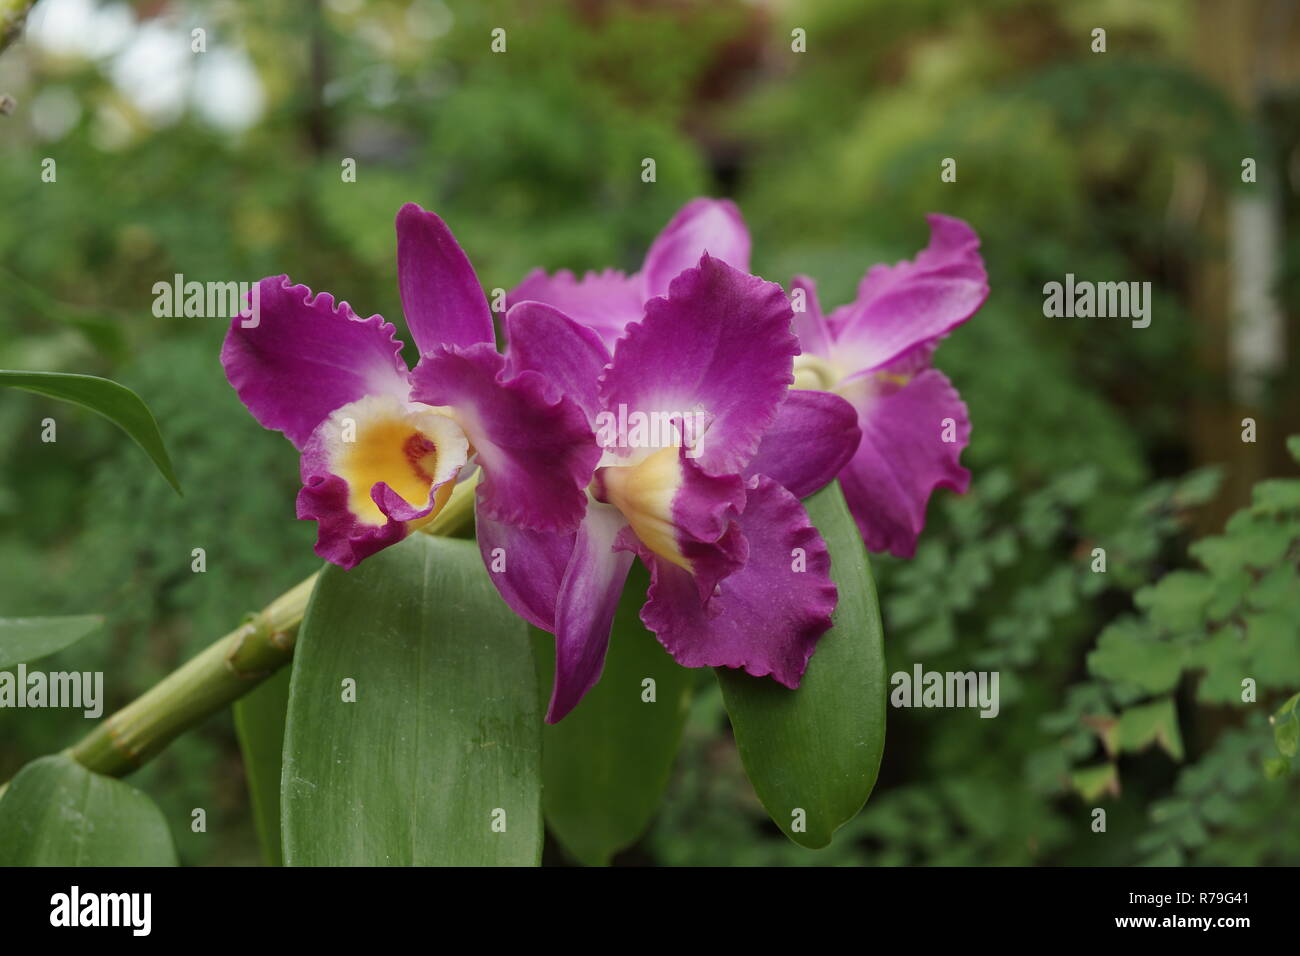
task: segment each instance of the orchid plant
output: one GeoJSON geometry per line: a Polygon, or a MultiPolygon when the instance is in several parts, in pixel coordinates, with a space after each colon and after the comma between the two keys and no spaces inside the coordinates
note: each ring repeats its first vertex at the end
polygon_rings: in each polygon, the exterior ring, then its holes
{"type": "MultiPolygon", "coordinates": [[[[823,314],[811,279],[796,277],[787,289],[750,273],[750,235],[734,203],[700,198],[687,204],[655,239],[637,273],[530,273],[509,293],[498,325],[470,260],[441,218],[410,203],[396,213],[398,291],[418,361],[408,368],[395,325],[283,276],[265,278],[228,330],[220,356],[228,381],[257,422],[286,436],[300,456],[296,517],[314,522],[325,571],[301,583],[140,700],[112,716],[44,773],[124,775],[210,711],[234,701],[246,756],[274,780],[257,807],[270,859],[292,863],[537,862],[543,816],[563,846],[584,862],[603,862],[643,831],[666,784],[687,703],[703,668],[716,670],[744,764],[770,816],[795,842],[818,847],[867,800],[883,750],[885,685],[879,616],[865,551],[912,555],[935,488],[965,491],[970,476],[958,461],[971,433],[966,405],[933,361],[939,342],[978,310],[989,290],[975,232],[959,220],[933,215],[930,243],[914,260],[869,268],[852,303],[823,314]],[[292,677],[248,691],[292,659],[292,677]]],[[[7,801],[35,792],[26,769],[7,801]]]]}

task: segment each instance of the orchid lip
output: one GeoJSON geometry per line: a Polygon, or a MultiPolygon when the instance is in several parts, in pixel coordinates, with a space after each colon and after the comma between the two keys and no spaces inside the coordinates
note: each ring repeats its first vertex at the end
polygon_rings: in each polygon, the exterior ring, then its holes
{"type": "Polygon", "coordinates": [[[384,484],[414,508],[432,507],[428,514],[411,522],[416,525],[433,519],[451,493],[454,478],[466,462],[469,444],[461,428],[450,418],[426,406],[400,402],[390,397],[369,396],[335,410],[321,427],[330,470],[348,483],[348,508],[361,523],[374,526],[384,525],[389,518],[374,499],[376,486],[384,484]]]}
{"type": "Polygon", "coordinates": [[[814,354],[803,353],[794,357],[793,364],[794,382],[792,388],[808,390],[832,391],[837,383],[843,378],[841,371],[830,362],[814,354]]]}
{"type": "Polygon", "coordinates": [[[619,510],[642,543],[661,557],[686,570],[691,571],[691,565],[676,542],[676,528],[671,516],[673,499],[680,485],[678,469],[679,451],[674,447],[666,447],[657,451],[635,464],[615,464],[600,468],[592,480],[592,495],[599,502],[611,504],[619,510]]]}

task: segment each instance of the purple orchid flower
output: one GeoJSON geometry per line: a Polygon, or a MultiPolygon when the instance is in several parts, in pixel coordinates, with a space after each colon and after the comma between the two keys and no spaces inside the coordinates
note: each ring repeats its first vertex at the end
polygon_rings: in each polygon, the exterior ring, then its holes
{"type": "MultiPolygon", "coordinates": [[[[978,252],[979,239],[965,222],[934,214],[930,245],[913,261],[872,267],[860,283],[857,301],[822,317],[811,280],[799,277],[792,284],[796,307],[795,326],[803,352],[797,359],[795,389],[815,389],[843,395],[854,406],[864,440],[839,478],[847,501],[869,550],[909,557],[914,554],[930,496],[938,486],[965,493],[970,475],[958,462],[971,434],[967,408],[947,378],[930,362],[939,340],[978,310],[988,293],[987,275],[978,252]]],[[[567,270],[549,276],[537,269],[507,296],[511,304],[529,299],[551,304],[593,329],[609,347],[629,322],[636,321],[646,300],[665,291],[673,276],[707,251],[738,269],[747,270],[751,244],[748,231],[734,203],[700,198],[685,205],[652,244],[642,269],[631,277],[611,270],[577,279],[567,270]]]]}
{"type": "Polygon", "coordinates": [[[727,665],[797,688],[819,637],[829,628],[837,596],[825,544],[798,499],[830,481],[850,458],[859,440],[853,408],[837,395],[790,391],[796,347],[790,304],[779,286],[746,274],[707,254],[672,279],[665,296],[647,302],[642,320],[626,326],[611,355],[601,335],[548,304],[522,300],[507,311],[508,371],[539,370],[582,407],[604,450],[580,527],[573,534],[541,533],[479,516],[479,545],[501,593],[520,616],[556,635],[556,678],[546,720],[555,723],[571,710],[600,677],[614,614],[634,556],[647,565],[652,578],[641,618],[680,665],[691,667],[727,665]]]}
{"type": "Polygon", "coordinates": [[[747,228],[734,202],[699,197],[687,203],[658,235],[649,248],[640,271],[630,276],[612,269],[599,273],[588,272],[581,280],[565,269],[549,276],[540,268],[528,274],[507,296],[507,305],[530,300],[552,305],[576,321],[595,330],[607,347],[612,349],[628,324],[642,319],[647,301],[667,294],[672,280],[681,272],[696,265],[704,252],[745,273],[749,270],[751,240],[747,228]]]}
{"type": "Polygon", "coordinates": [[[931,365],[939,341],[978,311],[990,291],[976,233],[963,221],[937,214],[926,217],[932,230],[929,244],[914,260],[871,267],[861,281],[856,300],[823,316],[812,280],[798,276],[792,282],[796,329],[803,352],[795,361],[795,388],[819,389],[841,395],[854,406],[862,433],[861,444],[838,478],[868,549],[908,557],[913,556],[931,493],[942,486],[964,494],[971,475],[958,461],[969,440],[971,426],[966,406],[946,376],[931,365]]]}
{"type": "Polygon", "coordinates": [[[475,507],[486,519],[538,532],[574,533],[586,510],[586,491],[600,454],[582,408],[557,392],[536,370],[507,370],[505,358],[496,352],[491,313],[472,266],[443,220],[409,203],[397,215],[399,293],[407,322],[421,355],[413,372],[402,359],[394,327],[377,314],[363,320],[345,303],[279,276],[261,280],[251,307],[233,319],[220,356],[228,378],[249,411],[265,427],[283,432],[301,453],[297,517],[318,521],[317,555],[347,569],[431,521],[476,462],[483,470],[475,507]]]}

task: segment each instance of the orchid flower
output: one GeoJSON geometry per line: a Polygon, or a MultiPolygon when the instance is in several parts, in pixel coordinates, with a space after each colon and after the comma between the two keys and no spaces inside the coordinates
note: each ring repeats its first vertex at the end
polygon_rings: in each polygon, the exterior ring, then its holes
{"type": "Polygon", "coordinates": [[[869,550],[911,557],[924,524],[927,502],[934,489],[944,486],[964,494],[971,476],[958,462],[972,430],[966,406],[946,376],[931,365],[939,341],[978,310],[989,292],[977,234],[963,221],[940,215],[930,215],[930,243],[914,260],[870,267],[860,284],[856,300],[823,316],[812,280],[798,276],[792,283],[796,329],[803,352],[795,361],[795,388],[821,390],[841,395],[854,406],[863,437],[855,454],[837,478],[869,550]]]}
{"type": "Polygon", "coordinates": [[[421,356],[414,371],[405,366],[394,326],[378,315],[363,319],[328,293],[316,294],[282,276],[262,279],[249,308],[234,318],[220,354],[228,379],[250,412],[265,427],[283,432],[301,453],[297,516],[318,522],[317,555],[347,569],[432,520],[447,501],[457,480],[482,467],[475,508],[488,519],[539,532],[574,532],[584,515],[587,487],[600,453],[581,407],[561,395],[534,370],[506,371],[506,359],[496,352],[491,313],[472,266],[442,219],[408,203],[396,217],[399,292],[405,317],[421,356]]]}
{"type": "Polygon", "coordinates": [[[780,286],[748,275],[707,254],[672,279],[664,296],[649,300],[642,320],[626,326],[611,355],[600,334],[543,302],[520,301],[507,311],[508,373],[541,372],[582,407],[603,448],[580,527],[571,534],[537,532],[479,516],[479,546],[504,598],[523,618],[556,635],[556,677],[546,720],[555,723],[573,708],[601,674],[614,614],[634,556],[647,565],[652,580],[640,618],[681,666],[729,666],[797,688],[819,637],[829,628],[837,597],[825,544],[798,500],[829,481],[850,457],[859,440],[853,410],[843,399],[823,392],[789,392],[797,346],[791,330],[792,310],[780,286]]]}
{"type": "Polygon", "coordinates": [[[613,269],[587,274],[580,280],[566,269],[549,276],[540,268],[528,274],[507,296],[507,305],[530,300],[552,305],[576,321],[593,329],[611,350],[629,323],[640,321],[648,300],[667,294],[671,281],[681,272],[696,265],[704,252],[743,272],[749,271],[750,235],[734,202],[700,197],[687,203],[652,242],[640,270],[631,276],[613,269]]]}
{"type": "MultiPolygon", "coordinates": [[[[861,282],[857,301],[822,317],[811,280],[799,278],[792,284],[797,332],[803,353],[796,360],[795,389],[824,390],[845,396],[855,408],[864,440],[839,478],[848,504],[869,549],[907,557],[913,555],[930,495],[940,486],[964,493],[970,476],[958,460],[969,440],[970,424],[966,407],[947,378],[930,363],[937,341],[978,310],[989,290],[975,232],[959,220],[933,215],[931,245],[912,262],[873,266],[861,282]]],[[[577,278],[565,270],[550,276],[536,269],[507,297],[510,303],[531,299],[551,304],[595,330],[607,346],[618,338],[626,324],[638,318],[644,301],[663,293],[674,274],[706,251],[742,271],[748,268],[751,243],[746,227],[734,203],[700,198],[687,203],[653,242],[641,271],[631,276],[610,270],[577,278]]]]}

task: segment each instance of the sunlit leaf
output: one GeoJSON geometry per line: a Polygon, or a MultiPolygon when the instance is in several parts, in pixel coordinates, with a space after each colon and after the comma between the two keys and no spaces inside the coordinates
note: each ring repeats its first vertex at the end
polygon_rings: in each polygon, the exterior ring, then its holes
{"type": "Polygon", "coordinates": [[[19,772],[0,801],[0,866],[174,866],[176,857],[171,835],[162,813],[148,796],[122,781],[91,772],[63,754],[36,759],[19,772]]]}
{"type": "MultiPolygon", "coordinates": [[[[617,851],[633,843],[648,826],[662,800],[682,734],[696,672],[678,666],[640,622],[639,608],[645,603],[648,575],[638,562],[632,570],[614,621],[610,646],[601,680],[561,722],[543,729],[543,802],[548,829],[574,858],[589,865],[605,865],[617,851]]],[[[554,664],[554,637],[534,629],[544,695],[550,695],[554,664]]]]}
{"type": "Polygon", "coordinates": [[[321,575],[299,634],[290,689],[281,794],[284,858],[287,865],[536,865],[543,841],[540,784],[541,725],[533,657],[526,626],[499,598],[474,543],[416,534],[347,572],[330,565],[321,575]]]}
{"type": "Polygon", "coordinates": [[[742,760],[756,793],[773,820],[795,842],[814,849],[829,844],[833,831],[858,813],[873,788],[883,752],[887,692],[880,617],[868,561],[860,535],[837,484],[832,484],[807,500],[808,513],[828,544],[839,597],[832,629],[821,638],[798,690],[789,690],[769,678],[756,678],[729,667],[716,669],[742,760]]]}

